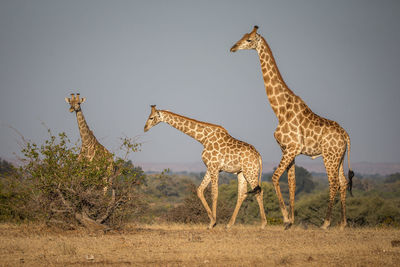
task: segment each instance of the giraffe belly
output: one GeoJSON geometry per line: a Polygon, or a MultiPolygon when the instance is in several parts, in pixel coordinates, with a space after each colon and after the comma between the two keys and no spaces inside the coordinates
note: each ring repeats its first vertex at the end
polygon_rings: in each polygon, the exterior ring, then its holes
{"type": "Polygon", "coordinates": [[[321,155],[322,155],[322,151],[319,142],[318,142],[313,138],[308,137],[304,138],[303,146],[301,151],[301,155],[302,154],[312,157],[313,159],[321,155]]]}
{"type": "Polygon", "coordinates": [[[221,170],[226,172],[233,173],[237,173],[241,171],[243,171],[242,170],[239,157],[235,155],[230,155],[232,156],[227,156],[223,157],[222,156],[223,160],[221,160],[221,170]]]}
{"type": "Polygon", "coordinates": [[[224,164],[226,165],[222,166],[221,170],[229,173],[237,173],[241,172],[241,168],[239,166],[235,166],[231,164],[224,164]]]}

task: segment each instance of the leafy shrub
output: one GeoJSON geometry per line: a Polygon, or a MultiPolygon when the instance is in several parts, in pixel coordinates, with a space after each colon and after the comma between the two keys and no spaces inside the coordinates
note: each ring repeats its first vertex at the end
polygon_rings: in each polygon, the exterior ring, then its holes
{"type": "MultiPolygon", "coordinates": [[[[393,199],[385,199],[379,196],[365,195],[359,195],[361,196],[349,197],[346,201],[346,213],[347,221],[350,226],[382,226],[384,225],[399,226],[400,218],[399,202],[393,199]]],[[[297,223],[301,222],[317,226],[321,226],[325,218],[329,200],[329,191],[325,189],[325,191],[308,195],[304,197],[296,203],[295,212],[295,218],[297,223]]],[[[340,222],[341,218],[341,206],[339,194],[338,194],[335,200],[334,206],[332,210],[331,225],[334,225],[340,222]]]]}
{"type": "MultiPolygon", "coordinates": [[[[43,220],[50,224],[68,228],[75,228],[78,224],[91,229],[102,229],[119,227],[145,205],[137,199],[135,192],[139,185],[143,183],[145,176],[142,170],[133,166],[131,162],[127,162],[126,159],[118,158],[115,162],[115,170],[110,171],[110,158],[106,155],[101,155],[90,161],[84,159],[78,160],[79,147],[72,144],[65,134],[61,133],[56,137],[49,132],[49,138],[40,146],[27,141],[22,151],[24,156],[23,161],[23,166],[18,169],[11,182],[2,183],[2,197],[8,200],[20,197],[22,206],[27,210],[29,205],[35,205],[25,217],[30,219],[43,220]]],[[[126,150],[126,155],[137,150],[137,145],[125,138],[121,148],[126,150]]],[[[8,205],[9,210],[15,210],[12,206],[8,205]]]]}
{"type": "Polygon", "coordinates": [[[29,201],[33,197],[32,192],[32,183],[29,181],[18,175],[17,171],[12,165],[8,163],[8,168],[7,172],[2,172],[0,175],[0,222],[17,222],[33,220],[36,216],[38,208],[34,201],[29,201]]]}

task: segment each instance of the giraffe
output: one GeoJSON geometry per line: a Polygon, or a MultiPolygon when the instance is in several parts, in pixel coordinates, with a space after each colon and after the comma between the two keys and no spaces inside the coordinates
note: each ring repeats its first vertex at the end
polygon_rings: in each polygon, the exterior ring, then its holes
{"type": "Polygon", "coordinates": [[[264,228],[267,223],[266,217],[263,205],[263,191],[261,190],[262,158],[255,148],[251,145],[234,138],[221,126],[199,121],[164,110],[158,110],[155,105],[151,105],[151,112],[145,125],[144,130],[146,132],[151,128],[161,122],[164,122],[195,139],[203,145],[202,159],[207,168],[206,173],[202,181],[197,190],[197,194],[208,214],[210,221],[208,228],[211,229],[216,225],[216,210],[218,194],[218,180],[219,172],[224,171],[237,174],[238,182],[238,196],[236,205],[232,216],[226,227],[229,228],[235,223],[236,217],[241,206],[248,193],[255,194],[259,205],[261,220],[261,228],[264,228]],[[211,181],[212,189],[212,211],[204,197],[204,190],[211,181]],[[247,183],[251,186],[252,190],[246,193],[247,183]]]}
{"type": "Polygon", "coordinates": [[[286,230],[294,223],[295,174],[295,157],[301,153],[314,158],[322,156],[330,185],[329,202],[322,229],[327,229],[330,225],[332,207],[334,203],[334,199],[339,188],[341,199],[341,228],[346,227],[346,188],[349,187],[351,193],[352,178],[354,174],[350,167],[350,138],[346,131],[336,122],[319,116],[312,111],[299,96],[295,95],[287,86],[280,73],[270,48],[264,38],[257,33],[258,26],[254,26],[253,30],[242,37],[229,51],[234,52],[238,50],[253,49],[257,51],[261,65],[264,82],[269,102],[279,121],[274,136],[282,151],[282,158],[277,168],[274,172],[272,179],[278,199],[286,230]],[[288,180],[290,201],[288,214],[280,189],[279,180],[285,169],[288,173],[288,180]],[[347,149],[348,154],[349,182],[347,182],[343,169],[343,160],[347,149]]]}
{"type": "MultiPolygon", "coordinates": [[[[104,157],[109,161],[109,165],[107,171],[110,177],[114,169],[113,155],[101,144],[98,141],[89,127],[85,119],[81,109],[81,104],[85,102],[86,98],[80,98],[80,94],[77,92],[76,96],[72,93],[70,98],[65,98],[65,100],[70,106],[69,110],[71,113],[75,111],[81,138],[81,148],[80,152],[78,156],[78,160],[83,160],[84,158],[89,161],[93,161],[93,159],[100,159],[104,157]]],[[[104,186],[104,192],[108,191],[107,190],[108,186],[104,186]]],[[[110,184],[113,181],[109,180],[109,181],[105,180],[106,183],[110,184]]]]}

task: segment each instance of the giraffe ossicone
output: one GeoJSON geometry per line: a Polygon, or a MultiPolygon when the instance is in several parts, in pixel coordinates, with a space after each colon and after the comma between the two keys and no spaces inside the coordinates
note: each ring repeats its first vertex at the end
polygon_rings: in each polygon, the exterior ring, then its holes
{"type": "Polygon", "coordinates": [[[227,228],[231,227],[235,222],[239,210],[242,203],[247,196],[247,183],[249,183],[252,189],[249,193],[255,193],[257,201],[259,206],[261,219],[261,227],[264,228],[267,223],[266,217],[263,205],[263,191],[261,190],[262,160],[261,156],[253,146],[230,136],[228,132],[222,126],[199,121],[177,114],[164,110],[157,110],[156,106],[152,105],[150,114],[143,129],[146,132],[151,128],[161,122],[165,122],[180,131],[192,137],[203,145],[202,159],[207,168],[205,176],[197,190],[197,194],[208,214],[210,221],[209,228],[213,228],[216,224],[216,213],[218,193],[218,177],[220,171],[225,171],[231,173],[236,173],[238,177],[238,196],[236,206],[227,228]],[[204,190],[211,181],[212,205],[211,210],[204,196],[204,190]]]}
{"type": "Polygon", "coordinates": [[[312,112],[302,99],[291,91],[283,80],[269,46],[263,37],[257,33],[259,26],[254,26],[252,31],[243,35],[241,39],[233,45],[230,51],[235,52],[239,50],[250,49],[257,51],[261,66],[266,93],[270,104],[279,121],[274,136],[282,151],[282,158],[272,177],[286,228],[290,227],[294,222],[295,175],[295,157],[301,153],[314,158],[322,155],[330,185],[330,200],[322,229],[330,226],[331,213],[336,193],[340,187],[342,213],[341,228],[345,227],[347,223],[346,218],[346,190],[348,185],[351,193],[352,178],[354,174],[350,167],[350,139],[348,134],[338,123],[319,116],[312,112]],[[288,172],[288,180],[290,200],[288,213],[280,190],[279,179],[286,169],[288,172]],[[347,182],[343,169],[343,159],[347,150],[348,154],[349,182],[347,182]]]}

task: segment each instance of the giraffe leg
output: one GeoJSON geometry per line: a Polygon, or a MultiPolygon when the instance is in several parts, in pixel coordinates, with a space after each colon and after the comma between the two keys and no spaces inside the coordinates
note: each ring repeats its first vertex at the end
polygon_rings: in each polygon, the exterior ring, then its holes
{"type": "Polygon", "coordinates": [[[334,204],[335,197],[337,193],[339,185],[338,177],[339,175],[339,171],[338,173],[340,159],[333,159],[326,157],[324,157],[324,162],[326,169],[330,186],[329,191],[330,191],[329,198],[329,202],[327,211],[325,219],[323,225],[320,227],[323,229],[327,229],[330,225],[331,218],[332,208],[334,204]]]}
{"type": "Polygon", "coordinates": [[[341,197],[341,224],[340,228],[343,229],[345,228],[347,224],[346,213],[346,199],[347,183],[346,176],[345,178],[343,167],[343,159],[341,165],[340,163],[339,174],[340,193],[341,197]]]}
{"type": "Polygon", "coordinates": [[[256,198],[259,206],[261,219],[261,229],[264,229],[267,224],[267,221],[265,211],[263,204],[263,190],[261,190],[261,192],[256,195],[256,198]]]}
{"type": "Polygon", "coordinates": [[[213,171],[211,174],[211,181],[212,189],[211,187],[212,201],[212,211],[213,219],[211,220],[208,228],[210,229],[213,228],[216,224],[216,212],[217,208],[218,190],[218,181],[219,171],[213,171]]]}
{"type": "MultiPolygon", "coordinates": [[[[253,170],[248,170],[244,169],[244,175],[245,179],[249,182],[253,192],[255,188],[259,188],[260,186],[258,178],[259,168],[255,173],[251,171],[253,170]],[[246,179],[249,178],[251,179],[246,179]]],[[[256,194],[256,198],[259,206],[260,211],[261,223],[261,228],[264,229],[267,223],[267,221],[264,207],[263,202],[263,191],[260,187],[260,191],[256,194]]]]}
{"type": "Polygon", "coordinates": [[[293,160],[290,164],[287,170],[288,176],[288,183],[290,200],[289,207],[289,219],[290,227],[294,222],[294,213],[295,193],[296,186],[295,177],[295,160],[293,160]]]}
{"type": "Polygon", "coordinates": [[[279,182],[279,180],[282,174],[287,168],[291,162],[293,162],[294,159],[296,154],[294,153],[290,154],[285,152],[279,164],[272,177],[272,179],[278,199],[281,211],[283,216],[283,220],[285,227],[285,229],[287,229],[291,226],[290,222],[288,218],[288,214],[281,192],[279,182]]]}
{"type": "Polygon", "coordinates": [[[207,212],[208,215],[210,219],[210,222],[215,222],[212,211],[211,210],[204,196],[204,191],[206,187],[207,187],[211,180],[211,176],[209,171],[208,169],[202,181],[197,190],[197,194],[207,212]]]}
{"type": "Polygon", "coordinates": [[[236,206],[234,210],[233,214],[229,222],[226,227],[229,229],[235,222],[238,212],[243,202],[247,196],[246,192],[247,188],[247,182],[242,172],[238,174],[238,193],[236,206]]]}

